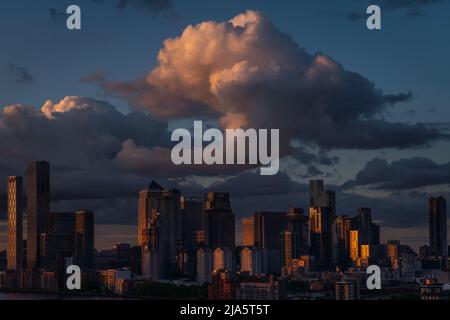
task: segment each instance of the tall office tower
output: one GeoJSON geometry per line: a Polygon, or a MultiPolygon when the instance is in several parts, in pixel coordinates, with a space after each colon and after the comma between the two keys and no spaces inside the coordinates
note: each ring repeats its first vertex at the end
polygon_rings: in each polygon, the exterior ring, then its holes
{"type": "Polygon", "coordinates": [[[160,265],[159,242],[159,213],[154,210],[147,219],[146,225],[142,227],[142,274],[144,278],[148,279],[157,280],[161,278],[160,265]]]}
{"type": "Polygon", "coordinates": [[[351,260],[355,263],[357,263],[359,258],[359,234],[358,230],[351,230],[350,233],[350,256],[351,260]]]}
{"type": "Polygon", "coordinates": [[[309,250],[309,218],[304,213],[304,209],[300,208],[290,208],[287,217],[287,230],[296,235],[293,243],[292,254],[293,259],[299,259],[303,255],[307,255],[309,250]]]}
{"type": "Polygon", "coordinates": [[[259,276],[262,272],[262,258],[260,250],[255,247],[251,246],[249,247],[245,247],[241,250],[240,254],[241,266],[241,272],[248,272],[250,276],[259,276]]]}
{"type": "Polygon", "coordinates": [[[349,242],[349,231],[347,230],[347,226],[348,216],[340,216],[336,218],[335,225],[336,232],[335,233],[335,237],[333,245],[334,247],[334,251],[335,263],[339,266],[346,267],[349,260],[348,252],[349,242]]]}
{"type": "Polygon", "coordinates": [[[321,206],[320,202],[320,198],[321,198],[324,192],[324,181],[322,180],[311,180],[310,183],[310,196],[309,207],[317,207],[321,206]]]}
{"type": "Polygon", "coordinates": [[[242,245],[245,246],[254,246],[255,241],[254,234],[254,218],[252,217],[247,217],[242,219],[242,245]]]}
{"type": "Polygon", "coordinates": [[[94,212],[83,210],[85,211],[77,211],[75,215],[75,252],[76,259],[82,269],[85,268],[94,268],[94,238],[95,240],[94,231],[94,212]]]}
{"type": "Polygon", "coordinates": [[[197,264],[197,282],[202,283],[211,282],[212,280],[213,264],[213,253],[211,249],[206,247],[205,248],[201,248],[197,250],[197,258],[196,256],[197,264]]]}
{"type": "Polygon", "coordinates": [[[332,270],[333,254],[332,235],[333,233],[332,228],[334,221],[334,216],[330,207],[320,207],[316,208],[310,208],[310,238],[311,254],[316,257],[317,264],[320,270],[332,270]]]}
{"type": "Polygon", "coordinates": [[[39,259],[41,250],[40,245],[42,233],[47,233],[49,228],[50,220],[49,213],[50,197],[50,163],[43,161],[39,162],[34,162],[28,165],[27,170],[27,247],[27,267],[30,269],[35,269],[40,267],[40,263],[39,259]]]}
{"type": "Polygon", "coordinates": [[[41,249],[40,255],[41,267],[48,269],[56,268],[58,261],[74,257],[75,249],[75,212],[50,212],[50,223],[49,232],[41,234],[41,241],[40,245],[41,249]]]}
{"type": "Polygon", "coordinates": [[[23,235],[23,181],[22,177],[11,176],[7,178],[7,208],[8,230],[8,239],[7,266],[8,270],[17,270],[22,268],[22,257],[23,235]]]}
{"type": "Polygon", "coordinates": [[[255,246],[261,249],[280,249],[280,233],[286,229],[287,225],[287,216],[285,212],[255,212],[254,215],[254,232],[255,246]]]}
{"type": "Polygon", "coordinates": [[[298,251],[296,247],[298,242],[297,238],[297,234],[287,230],[280,232],[281,243],[280,245],[281,251],[280,249],[281,255],[281,264],[283,267],[292,265],[293,253],[298,251]]]}
{"type": "Polygon", "coordinates": [[[204,231],[204,214],[202,197],[192,196],[184,196],[179,200],[181,201],[182,221],[182,236],[183,240],[184,248],[188,250],[196,250],[196,234],[200,231],[204,231]]]}
{"type": "Polygon", "coordinates": [[[157,182],[152,181],[148,188],[139,193],[138,216],[138,242],[143,248],[142,259],[143,261],[143,273],[145,269],[144,265],[149,266],[155,266],[155,261],[147,261],[145,260],[157,258],[159,267],[158,268],[159,275],[156,279],[164,279],[168,277],[171,272],[175,272],[177,268],[177,259],[180,247],[180,240],[182,240],[181,223],[182,225],[181,208],[181,193],[177,190],[164,190],[157,182]],[[146,241],[144,237],[148,232],[147,227],[157,228],[157,232],[151,236],[157,237],[152,240],[151,246],[155,246],[155,252],[149,251],[145,248],[149,246],[148,235],[146,241]],[[156,227],[149,222],[154,223],[157,221],[156,227]]]}
{"type": "Polygon", "coordinates": [[[336,212],[336,196],[334,191],[323,191],[321,195],[320,193],[316,198],[316,203],[317,207],[327,207],[331,208],[331,211],[334,216],[336,212]]]}
{"type": "Polygon", "coordinates": [[[232,211],[230,204],[229,195],[228,193],[219,193],[209,192],[205,197],[205,217],[207,227],[206,234],[208,241],[208,246],[212,248],[223,247],[227,247],[234,251],[235,245],[235,215],[232,211]]]}
{"type": "Polygon", "coordinates": [[[373,224],[372,220],[371,209],[369,208],[359,208],[357,212],[357,214],[356,218],[358,226],[359,236],[360,245],[373,245],[373,224]]]}
{"type": "Polygon", "coordinates": [[[187,255],[187,273],[191,274],[195,274],[195,267],[196,251],[199,246],[197,239],[198,232],[204,232],[204,218],[203,201],[202,197],[190,196],[183,196],[181,199],[182,225],[181,231],[183,243],[182,242],[183,249],[187,255]]]}
{"type": "Polygon", "coordinates": [[[387,255],[390,261],[392,269],[397,270],[399,266],[398,260],[399,254],[398,256],[399,251],[400,241],[396,240],[391,240],[387,242],[387,255]]]}
{"type": "Polygon", "coordinates": [[[429,236],[430,246],[432,250],[434,255],[445,257],[448,255],[447,232],[447,206],[446,199],[442,197],[435,198],[431,197],[428,201],[429,227],[429,236]]]}
{"type": "Polygon", "coordinates": [[[223,270],[233,272],[234,270],[234,265],[233,252],[228,248],[221,248],[219,247],[215,249],[213,254],[214,258],[214,270],[219,271],[223,270]]]}

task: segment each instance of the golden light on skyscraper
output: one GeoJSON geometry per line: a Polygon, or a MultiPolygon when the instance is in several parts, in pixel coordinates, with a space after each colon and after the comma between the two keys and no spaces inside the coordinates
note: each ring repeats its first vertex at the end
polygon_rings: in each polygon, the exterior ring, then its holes
{"type": "Polygon", "coordinates": [[[368,245],[361,245],[361,257],[362,259],[366,259],[370,257],[370,246],[368,245]]]}
{"type": "Polygon", "coordinates": [[[314,233],[321,233],[322,229],[321,217],[321,213],[320,208],[311,207],[310,210],[310,231],[314,233]]]}
{"type": "Polygon", "coordinates": [[[359,248],[358,235],[358,231],[356,230],[351,230],[350,233],[350,256],[352,260],[352,261],[357,262],[359,257],[359,248]]]}

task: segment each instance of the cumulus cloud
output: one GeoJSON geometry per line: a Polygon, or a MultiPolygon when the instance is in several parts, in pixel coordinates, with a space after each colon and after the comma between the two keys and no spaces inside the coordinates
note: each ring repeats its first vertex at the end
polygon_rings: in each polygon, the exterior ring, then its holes
{"type": "Polygon", "coordinates": [[[169,139],[167,128],[167,122],[156,120],[141,112],[135,112],[125,115],[116,110],[113,106],[106,102],[82,97],[66,97],[58,102],[46,101],[40,110],[32,106],[16,105],[6,106],[0,113],[0,151],[3,155],[0,167],[2,175],[14,174],[21,171],[28,162],[38,159],[47,159],[63,171],[80,170],[88,170],[82,177],[96,172],[100,168],[106,167],[113,172],[118,168],[110,167],[117,153],[121,151],[123,142],[130,139],[143,146],[151,148],[156,145],[167,146],[169,139]]]}
{"type": "Polygon", "coordinates": [[[383,118],[388,108],[412,98],[412,93],[385,94],[371,82],[358,73],[348,71],[340,64],[329,56],[319,53],[312,55],[301,48],[287,35],[281,32],[260,12],[249,11],[226,22],[216,22],[210,21],[187,27],[179,37],[166,40],[159,53],[157,66],[144,77],[131,82],[111,81],[100,82],[101,87],[111,94],[124,98],[135,108],[148,111],[158,118],[210,117],[216,120],[225,128],[280,128],[282,150],[287,151],[292,140],[316,145],[323,149],[342,148],[373,149],[393,147],[402,148],[421,146],[442,137],[439,131],[422,124],[391,123],[383,118]]]}
{"type": "Polygon", "coordinates": [[[417,157],[406,159],[401,159],[390,163],[384,159],[376,158],[366,164],[366,165],[361,171],[357,173],[355,180],[347,182],[344,187],[362,186],[372,186],[376,189],[393,191],[440,185],[446,184],[450,184],[450,163],[438,164],[427,158],[417,157]]]}

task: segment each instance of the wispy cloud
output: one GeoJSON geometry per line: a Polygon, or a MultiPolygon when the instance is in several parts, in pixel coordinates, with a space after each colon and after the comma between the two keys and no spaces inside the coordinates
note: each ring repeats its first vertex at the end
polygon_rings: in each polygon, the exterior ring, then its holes
{"type": "MultiPolygon", "coordinates": [[[[420,17],[425,15],[425,8],[435,4],[444,3],[450,3],[450,0],[379,0],[378,4],[383,10],[394,11],[405,11],[405,17],[420,17]]],[[[358,20],[366,18],[366,14],[363,12],[358,12],[354,11],[347,15],[347,19],[351,21],[358,20]]],[[[368,2],[367,2],[367,5],[373,4],[368,2]]],[[[358,4],[362,1],[358,0],[358,4]]]]}
{"type": "Polygon", "coordinates": [[[35,81],[33,76],[29,70],[27,68],[10,63],[8,66],[8,70],[10,74],[11,74],[13,78],[15,83],[20,84],[27,84],[29,85],[34,84],[35,81]]]}

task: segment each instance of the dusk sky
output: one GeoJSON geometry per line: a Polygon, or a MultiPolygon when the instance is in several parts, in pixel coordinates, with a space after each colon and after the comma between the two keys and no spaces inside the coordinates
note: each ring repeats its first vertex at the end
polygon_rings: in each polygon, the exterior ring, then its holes
{"type": "MultiPolygon", "coordinates": [[[[82,208],[95,210],[97,227],[97,247],[104,248],[116,243],[136,241],[137,193],[154,179],[166,187],[178,187],[185,195],[201,194],[209,190],[230,192],[237,217],[250,216],[254,211],[287,210],[288,206],[307,207],[308,179],[324,179],[329,188],[337,191],[337,213],[354,216],[358,207],[371,207],[374,219],[381,224],[383,240],[397,238],[416,247],[427,242],[427,197],[440,194],[450,200],[450,40],[450,1],[384,0],[299,1],[247,0],[243,1],[127,0],[42,1],[18,0],[1,4],[0,17],[0,167],[1,217],[5,218],[5,189],[7,175],[25,175],[26,163],[35,160],[48,160],[51,164],[52,211],[71,211],[82,208]],[[239,168],[175,167],[170,162],[170,132],[175,128],[192,126],[193,120],[204,120],[220,128],[280,128],[282,157],[280,174],[263,178],[255,171],[239,168]],[[69,31],[66,27],[66,6],[77,3],[82,9],[82,31],[69,31]],[[366,7],[377,3],[382,9],[382,31],[369,31],[366,27],[366,7]]],[[[0,229],[4,233],[6,223],[2,219],[0,229]]]]}

